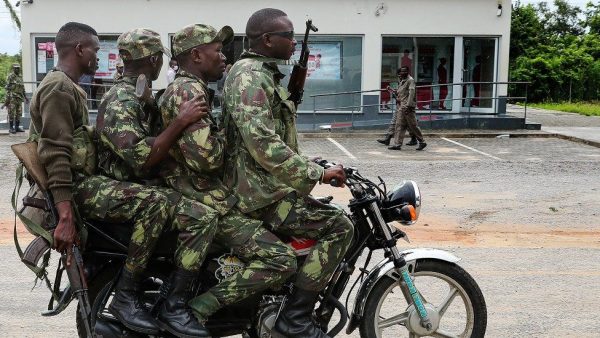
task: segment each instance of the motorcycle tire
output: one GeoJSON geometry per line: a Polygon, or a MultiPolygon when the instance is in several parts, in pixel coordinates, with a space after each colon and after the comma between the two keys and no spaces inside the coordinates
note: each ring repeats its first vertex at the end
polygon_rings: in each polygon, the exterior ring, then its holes
{"type": "MultiPolygon", "coordinates": [[[[454,336],[477,338],[484,337],[487,324],[487,310],[485,300],[479,287],[475,281],[466,271],[456,264],[438,260],[425,259],[417,261],[411,274],[417,289],[422,296],[426,306],[436,306],[437,310],[442,303],[448,303],[446,310],[440,317],[438,330],[450,333],[454,336]],[[462,332],[454,333],[455,329],[461,330],[463,318],[465,322],[462,332]],[[433,297],[436,290],[440,290],[440,297],[433,297]],[[462,301],[465,314],[461,313],[463,309],[458,301],[462,301]],[[450,298],[451,302],[443,302],[450,298]],[[461,324],[454,324],[460,320],[461,324]],[[437,298],[441,300],[436,303],[437,298]],[[449,332],[450,328],[454,332],[449,332]]],[[[364,338],[403,337],[412,337],[429,336],[421,332],[411,332],[407,326],[418,325],[419,320],[413,305],[408,305],[400,289],[397,279],[387,276],[380,279],[373,288],[366,301],[363,318],[360,325],[360,336],[364,338]],[[409,318],[400,323],[385,323],[384,321],[393,317],[402,317],[409,318]],[[393,305],[387,304],[385,309],[383,305],[388,297],[395,297],[401,304],[394,301],[393,305]],[[404,315],[398,313],[398,309],[404,309],[404,315]],[[389,325],[385,330],[378,328],[384,325],[389,325]],[[393,316],[387,315],[389,311],[393,312],[393,316]],[[382,310],[386,311],[386,315],[382,315],[382,310]]]]}

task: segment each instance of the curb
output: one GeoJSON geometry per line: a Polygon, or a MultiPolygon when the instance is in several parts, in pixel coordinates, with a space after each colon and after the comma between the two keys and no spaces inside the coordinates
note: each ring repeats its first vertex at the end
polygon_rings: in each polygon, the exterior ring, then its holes
{"type": "MultiPolygon", "coordinates": [[[[527,133],[519,132],[516,133],[512,132],[501,132],[485,133],[467,132],[463,133],[459,132],[453,132],[429,133],[425,132],[422,136],[433,138],[449,137],[458,138],[495,138],[501,136],[513,138],[524,138],[531,137],[540,138],[557,137],[559,134],[543,132],[531,132],[527,133]]],[[[326,138],[331,137],[354,138],[367,138],[384,136],[385,134],[381,132],[358,132],[354,133],[299,133],[300,138],[326,138]]]]}
{"type": "MultiPolygon", "coordinates": [[[[556,138],[583,144],[595,147],[600,148],[600,142],[584,139],[577,137],[565,135],[557,133],[539,132],[533,132],[529,133],[517,132],[477,133],[460,133],[444,132],[442,133],[423,133],[423,137],[436,138],[440,138],[444,137],[451,138],[495,138],[499,137],[520,138],[556,138]]],[[[313,139],[334,137],[341,138],[374,138],[383,136],[386,134],[379,132],[358,132],[354,133],[299,133],[299,138],[313,139]]]]}

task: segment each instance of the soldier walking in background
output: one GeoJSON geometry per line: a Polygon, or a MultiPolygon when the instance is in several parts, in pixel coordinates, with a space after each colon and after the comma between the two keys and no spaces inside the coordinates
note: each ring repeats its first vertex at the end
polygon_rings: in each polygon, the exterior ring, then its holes
{"type": "Polygon", "coordinates": [[[24,101],[29,102],[29,101],[26,97],[24,86],[21,74],[21,69],[19,64],[16,63],[12,65],[12,72],[7,77],[5,86],[6,90],[5,105],[8,110],[9,132],[12,134],[25,131],[20,126],[20,119],[22,116],[22,105],[24,101]]]}
{"type": "MultiPolygon", "coordinates": [[[[389,146],[391,140],[394,136],[396,127],[396,123],[398,115],[398,109],[394,110],[392,120],[391,120],[385,137],[376,141],[384,145],[389,146]]],[[[406,144],[411,146],[418,145],[417,140],[414,135],[412,130],[409,130],[409,133],[412,139],[406,144]]],[[[392,88],[388,86],[387,89],[391,94],[394,100],[398,99],[396,93],[392,88]]]]}
{"type": "Polygon", "coordinates": [[[387,149],[394,150],[401,150],[402,143],[407,129],[413,134],[419,143],[419,145],[416,150],[423,150],[427,145],[424,141],[422,133],[417,124],[415,109],[416,109],[416,85],[414,79],[410,76],[408,67],[402,66],[398,72],[398,74],[400,81],[396,94],[397,106],[395,131],[394,136],[394,144],[387,149]]]}

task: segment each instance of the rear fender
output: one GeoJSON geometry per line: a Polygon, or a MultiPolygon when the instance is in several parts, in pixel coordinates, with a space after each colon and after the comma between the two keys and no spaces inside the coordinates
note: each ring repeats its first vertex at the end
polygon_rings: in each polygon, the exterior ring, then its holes
{"type": "MultiPolygon", "coordinates": [[[[361,285],[357,293],[351,318],[346,333],[349,334],[354,331],[362,319],[366,302],[373,288],[381,278],[388,276],[397,279],[398,277],[393,263],[391,259],[387,258],[377,264],[369,273],[361,285]]],[[[410,271],[414,271],[414,267],[417,261],[421,259],[432,259],[455,263],[461,260],[451,253],[443,250],[424,248],[418,248],[403,251],[402,253],[410,271]]]]}

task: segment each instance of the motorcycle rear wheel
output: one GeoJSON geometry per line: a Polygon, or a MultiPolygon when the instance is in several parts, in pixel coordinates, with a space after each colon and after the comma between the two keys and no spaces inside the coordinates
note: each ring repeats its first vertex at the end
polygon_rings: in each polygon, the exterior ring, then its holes
{"type": "Polygon", "coordinates": [[[397,277],[384,277],[375,285],[369,296],[365,305],[364,316],[360,326],[360,336],[365,338],[404,337],[468,337],[475,338],[484,337],[487,324],[487,310],[483,294],[474,279],[463,269],[458,265],[444,261],[423,259],[417,261],[411,273],[415,286],[421,294],[428,312],[433,320],[435,331],[430,333],[424,333],[414,306],[407,303],[399,285],[397,277]]]}
{"type": "MultiPolygon", "coordinates": [[[[115,273],[103,276],[94,281],[93,285],[88,290],[88,296],[90,301],[92,318],[92,329],[94,331],[98,313],[100,313],[113,321],[115,326],[122,330],[118,337],[123,338],[137,338],[148,337],[147,335],[131,331],[125,328],[108,312],[107,307],[111,300],[114,292],[109,295],[107,302],[103,305],[103,301],[112,288],[112,284],[115,273]]],[[[159,296],[159,285],[168,277],[156,269],[158,271],[151,271],[147,272],[147,276],[154,276],[144,282],[142,285],[144,297],[147,306],[153,306],[159,296]]],[[[86,338],[87,336],[78,304],[76,319],[78,333],[80,338],[86,338]]]]}

